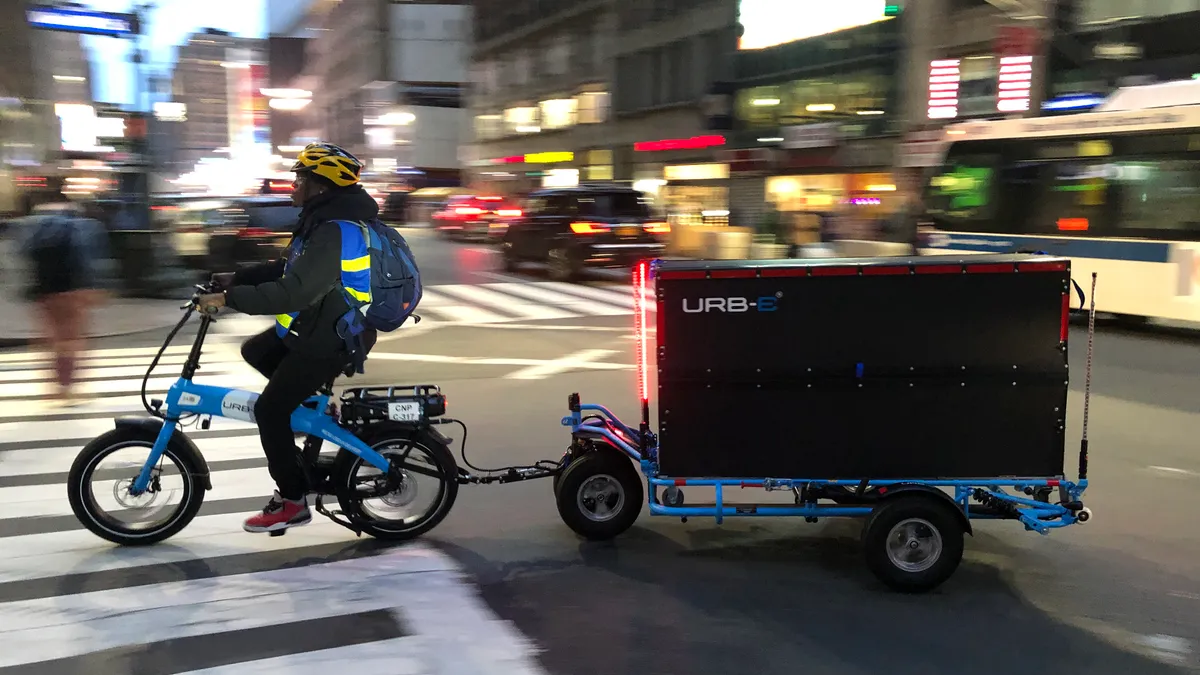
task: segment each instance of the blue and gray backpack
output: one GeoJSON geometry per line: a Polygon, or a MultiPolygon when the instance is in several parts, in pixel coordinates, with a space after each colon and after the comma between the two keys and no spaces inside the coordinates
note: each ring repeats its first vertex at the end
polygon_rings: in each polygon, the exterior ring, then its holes
{"type": "Polygon", "coordinates": [[[365,361],[365,350],[360,337],[367,327],[382,332],[391,332],[402,326],[412,316],[415,324],[421,318],[414,314],[422,297],[420,273],[414,254],[402,235],[393,228],[377,220],[366,222],[336,221],[343,230],[342,289],[350,309],[338,322],[337,331],[345,341],[356,371],[362,374],[365,361]]]}

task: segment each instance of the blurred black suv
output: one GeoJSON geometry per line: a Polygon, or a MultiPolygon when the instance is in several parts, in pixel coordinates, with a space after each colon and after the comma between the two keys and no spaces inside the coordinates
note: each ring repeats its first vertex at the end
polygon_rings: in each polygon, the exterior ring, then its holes
{"type": "Polygon", "coordinates": [[[170,233],[174,250],[186,267],[207,273],[235,271],[241,265],[276,259],[283,256],[299,217],[300,209],[292,205],[289,197],[267,196],[209,197],[177,196],[156,198],[152,205],[152,217],[170,233]]]}
{"type": "Polygon", "coordinates": [[[562,281],[577,279],[586,268],[628,268],[640,260],[658,257],[664,253],[670,228],[664,220],[654,217],[648,199],[642,192],[618,185],[587,185],[578,187],[545,189],[530,193],[521,217],[510,224],[502,239],[502,254],[506,271],[517,271],[523,262],[546,264],[552,278],[562,281]]]}

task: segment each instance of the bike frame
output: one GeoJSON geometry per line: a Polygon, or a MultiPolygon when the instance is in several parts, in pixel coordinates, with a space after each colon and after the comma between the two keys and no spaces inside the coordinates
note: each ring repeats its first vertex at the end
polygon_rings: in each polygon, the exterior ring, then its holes
{"type": "MultiPolygon", "coordinates": [[[[180,377],[168,390],[165,402],[164,422],[148,457],[131,488],[132,493],[137,494],[145,491],[150,485],[154,469],[179,427],[180,417],[186,414],[234,419],[254,423],[254,406],[260,394],[244,390],[197,384],[191,380],[198,369],[203,345],[214,318],[207,314],[202,314],[200,328],[180,377]]],[[[385,473],[391,468],[388,460],[335,421],[326,411],[332,398],[326,394],[319,394],[311,397],[291,414],[291,425],[295,432],[321,438],[353,453],[385,473]]]]}

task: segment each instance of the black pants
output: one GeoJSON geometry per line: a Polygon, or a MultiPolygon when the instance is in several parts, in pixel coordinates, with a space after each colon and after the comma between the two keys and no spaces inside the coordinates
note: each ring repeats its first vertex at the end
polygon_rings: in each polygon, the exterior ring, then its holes
{"type": "Polygon", "coordinates": [[[284,499],[299,500],[307,493],[307,484],[300,451],[295,444],[295,434],[291,427],[291,415],[308,397],[345,370],[349,361],[342,353],[327,358],[315,358],[309,355],[295,353],[288,349],[272,328],[246,341],[242,346],[241,353],[245,361],[269,380],[255,404],[254,412],[270,473],[277,485],[280,494],[284,499]]]}

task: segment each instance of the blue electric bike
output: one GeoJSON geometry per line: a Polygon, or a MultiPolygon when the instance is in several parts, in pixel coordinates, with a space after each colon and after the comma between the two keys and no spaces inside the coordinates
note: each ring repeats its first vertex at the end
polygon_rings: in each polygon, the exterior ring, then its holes
{"type": "MultiPolygon", "coordinates": [[[[178,380],[167,392],[165,400],[146,401],[148,379],[174,338],[196,311],[198,296],[211,288],[198,285],[185,313],[151,363],[142,384],[142,402],[149,416],[115,419],[115,428],[91,441],[76,458],[68,476],[69,501],[76,516],[87,529],[104,539],[123,545],[147,545],[165,540],[185,528],[200,511],[207,491],[212,491],[221,499],[213,513],[258,509],[270,491],[266,467],[253,458],[222,461],[220,476],[228,476],[233,484],[253,482],[262,498],[214,489],[207,460],[181,429],[192,423],[207,431],[214,416],[254,423],[255,392],[195,384],[205,340],[216,316],[201,311],[199,328],[178,380]],[[104,463],[127,451],[130,457],[105,468],[104,463]]],[[[298,460],[303,464],[317,512],[357,533],[390,540],[412,539],[436,527],[453,508],[462,474],[450,449],[451,442],[434,427],[449,423],[466,426],[445,416],[446,399],[436,385],[349,388],[335,404],[332,380],[292,414],[293,431],[306,437],[298,460]],[[320,453],[325,440],[337,446],[336,454],[320,453]],[[322,502],[328,496],[336,497],[338,508],[330,511],[322,502]],[[419,489],[418,478],[429,478],[432,486],[419,489]],[[428,506],[416,505],[427,496],[428,506]]]]}

